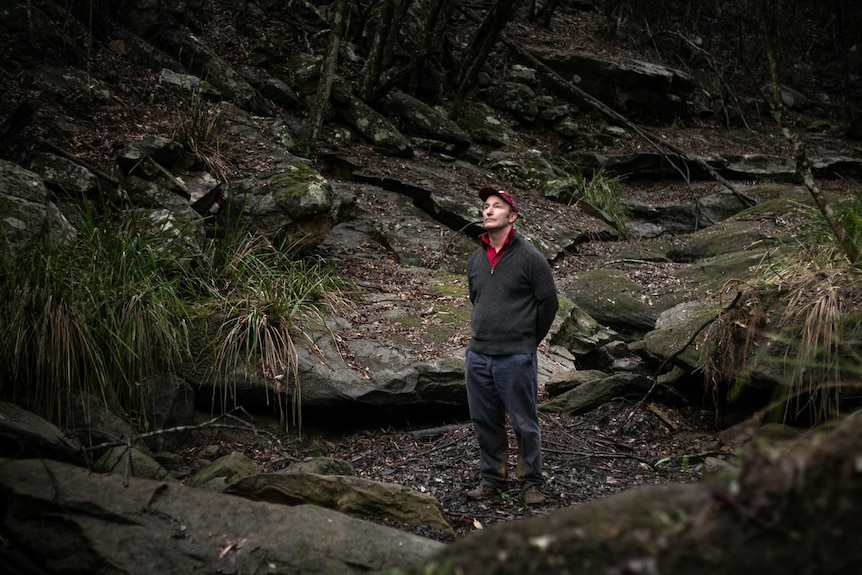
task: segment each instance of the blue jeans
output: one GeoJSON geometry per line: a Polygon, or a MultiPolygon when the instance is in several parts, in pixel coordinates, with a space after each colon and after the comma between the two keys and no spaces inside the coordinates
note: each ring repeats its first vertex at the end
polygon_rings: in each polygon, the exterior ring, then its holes
{"type": "Polygon", "coordinates": [[[473,352],[467,349],[465,376],[470,415],[480,450],[480,468],[483,484],[505,488],[507,476],[508,446],[506,419],[507,413],[516,437],[518,452],[517,479],[522,488],[543,484],[542,468],[541,437],[537,408],[538,378],[536,353],[492,356],[473,352]]]}

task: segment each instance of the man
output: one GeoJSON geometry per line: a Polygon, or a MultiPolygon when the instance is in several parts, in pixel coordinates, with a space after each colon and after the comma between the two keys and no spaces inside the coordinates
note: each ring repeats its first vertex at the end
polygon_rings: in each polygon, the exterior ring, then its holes
{"type": "Polygon", "coordinates": [[[517,477],[525,505],[539,505],[544,503],[540,428],[537,407],[537,347],[548,332],[558,309],[558,300],[553,276],[547,260],[530,244],[516,235],[514,225],[519,216],[519,206],[511,193],[486,186],[477,194],[484,201],[483,214],[484,232],[481,237],[481,246],[470,258],[467,265],[469,297],[473,307],[471,321],[473,333],[467,350],[465,376],[470,414],[480,449],[481,485],[466,493],[469,498],[478,500],[490,498],[506,490],[508,451],[506,420],[507,413],[517,439],[518,455],[517,477]]]}

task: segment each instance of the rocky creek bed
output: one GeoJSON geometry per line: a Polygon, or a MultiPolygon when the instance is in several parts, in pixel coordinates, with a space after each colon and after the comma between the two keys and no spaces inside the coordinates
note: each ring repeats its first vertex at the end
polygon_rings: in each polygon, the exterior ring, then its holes
{"type": "MultiPolygon", "coordinates": [[[[452,416],[435,426],[416,413],[417,425],[409,425],[407,413],[376,426],[369,421],[360,429],[335,430],[325,422],[307,421],[304,433],[282,433],[277,422],[254,416],[252,422],[272,434],[260,435],[232,430],[209,430],[196,433],[193,443],[180,452],[190,469],[215,458],[238,451],[257,462],[262,471],[277,471],[289,462],[315,457],[332,457],[351,463],[358,477],[402,485],[438,499],[458,538],[501,521],[518,519],[573,506],[642,485],[693,482],[708,470],[717,471],[716,460],[733,460],[733,452],[750,436],[722,433],[712,410],[682,402],[675,406],[650,402],[633,412],[636,402],[620,399],[584,414],[541,414],[545,466],[547,503],[534,509],[523,506],[515,481],[498,500],[478,502],[467,499],[463,493],[478,483],[478,448],[469,422],[452,416]]],[[[446,541],[452,537],[426,527],[400,525],[396,527],[446,541]]],[[[514,457],[514,436],[510,438],[514,457]]]]}

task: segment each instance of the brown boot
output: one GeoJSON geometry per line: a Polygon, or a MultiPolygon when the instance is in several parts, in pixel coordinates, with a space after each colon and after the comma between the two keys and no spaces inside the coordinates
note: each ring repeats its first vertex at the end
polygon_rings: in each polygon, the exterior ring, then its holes
{"type": "Polygon", "coordinates": [[[480,501],[499,497],[499,489],[491,485],[485,484],[481,484],[480,486],[465,493],[468,499],[480,501]]]}
{"type": "Polygon", "coordinates": [[[529,506],[535,506],[544,504],[546,501],[546,497],[542,492],[539,486],[536,485],[526,486],[522,492],[522,497],[525,504],[529,506]]]}

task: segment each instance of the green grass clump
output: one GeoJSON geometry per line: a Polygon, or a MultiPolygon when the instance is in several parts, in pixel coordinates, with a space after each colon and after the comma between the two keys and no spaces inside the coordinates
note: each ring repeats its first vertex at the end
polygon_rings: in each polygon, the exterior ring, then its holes
{"type": "Polygon", "coordinates": [[[116,228],[104,227],[88,216],[82,236],[76,243],[61,245],[44,242],[14,253],[4,248],[0,254],[0,324],[3,336],[0,340],[0,393],[60,423],[70,423],[75,390],[96,393],[111,408],[122,406],[131,417],[144,411],[146,390],[141,384],[160,371],[172,369],[175,363],[187,357],[189,306],[183,294],[180,271],[170,250],[160,248],[155,237],[145,238],[132,224],[116,228]]]}
{"type": "Polygon", "coordinates": [[[578,194],[573,199],[573,203],[580,201],[585,201],[604,212],[613,223],[621,237],[626,237],[626,230],[625,223],[629,216],[629,212],[623,201],[624,189],[621,176],[609,176],[601,166],[589,179],[580,169],[575,171],[574,176],[578,194]]]}
{"type": "Polygon", "coordinates": [[[239,367],[262,377],[281,400],[286,385],[293,383],[294,416],[299,412],[295,338],[303,336],[310,322],[343,305],[342,282],[321,260],[295,257],[258,235],[237,229],[199,250],[190,252],[191,241],[177,242],[130,218],[124,226],[113,225],[85,215],[83,232],[74,244],[41,243],[16,252],[0,246],[0,397],[16,402],[61,425],[73,425],[73,403],[80,391],[99,396],[108,408],[124,413],[131,421],[145,422],[152,377],[172,373],[196,359],[210,366],[206,376],[223,391],[224,409],[239,367]]]}
{"type": "Polygon", "coordinates": [[[287,421],[288,409],[280,402],[286,390],[292,399],[290,413],[297,425],[301,425],[301,391],[297,370],[296,337],[307,337],[312,328],[324,326],[325,316],[351,308],[342,291],[349,286],[320,258],[293,258],[290,249],[276,246],[264,237],[249,233],[239,233],[229,241],[214,244],[208,256],[210,263],[208,284],[212,287],[211,297],[202,304],[214,360],[207,376],[220,383],[221,404],[227,406],[235,396],[236,369],[251,369],[264,378],[276,398],[283,421],[287,421]]]}
{"type": "Polygon", "coordinates": [[[180,111],[177,123],[174,129],[173,139],[180,143],[191,155],[198,162],[222,181],[227,181],[233,169],[228,154],[228,141],[225,135],[226,115],[218,105],[207,102],[200,91],[194,91],[191,96],[186,109],[180,111]]]}

